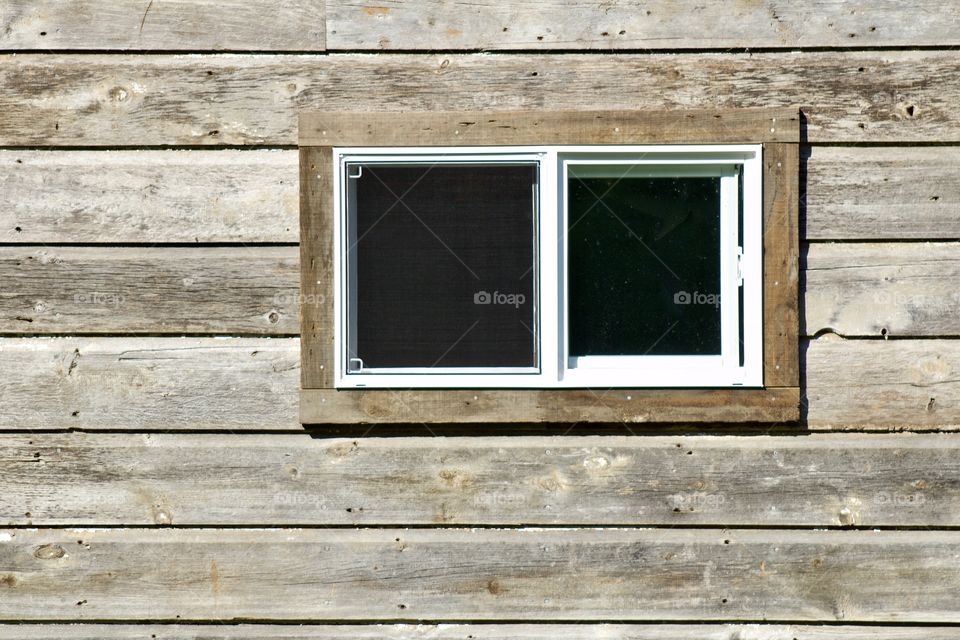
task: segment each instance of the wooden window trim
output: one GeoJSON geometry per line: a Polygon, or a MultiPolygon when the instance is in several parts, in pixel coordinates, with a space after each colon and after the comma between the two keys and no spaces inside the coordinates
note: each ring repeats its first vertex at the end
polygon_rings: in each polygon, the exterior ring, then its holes
{"type": "Polygon", "coordinates": [[[702,110],[663,112],[618,111],[536,112],[373,112],[303,113],[300,118],[301,245],[301,422],[308,424],[384,423],[705,422],[746,422],[779,423],[799,421],[799,166],[800,112],[795,108],[702,110]],[[439,389],[334,389],[333,296],[333,147],[390,146],[496,146],[534,144],[764,144],[764,258],[764,389],[439,389]]]}

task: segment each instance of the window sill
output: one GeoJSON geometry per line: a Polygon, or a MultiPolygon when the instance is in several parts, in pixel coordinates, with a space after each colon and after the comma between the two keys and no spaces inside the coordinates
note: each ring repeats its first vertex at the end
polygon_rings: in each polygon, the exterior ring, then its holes
{"type": "Polygon", "coordinates": [[[422,423],[623,423],[630,424],[678,422],[717,423],[797,423],[800,418],[800,387],[777,387],[762,389],[684,389],[680,390],[624,389],[477,390],[429,389],[400,390],[370,389],[303,389],[301,393],[301,422],[305,424],[422,423]]]}

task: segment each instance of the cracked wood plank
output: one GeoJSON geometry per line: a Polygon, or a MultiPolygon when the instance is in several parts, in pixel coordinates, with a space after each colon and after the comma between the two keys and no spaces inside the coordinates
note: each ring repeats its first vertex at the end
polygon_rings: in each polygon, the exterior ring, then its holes
{"type": "Polygon", "coordinates": [[[960,273],[960,243],[828,243],[809,245],[805,253],[804,278],[805,335],[814,335],[823,331],[831,331],[844,336],[899,337],[936,336],[960,336],[960,291],[956,288],[960,273]]]}

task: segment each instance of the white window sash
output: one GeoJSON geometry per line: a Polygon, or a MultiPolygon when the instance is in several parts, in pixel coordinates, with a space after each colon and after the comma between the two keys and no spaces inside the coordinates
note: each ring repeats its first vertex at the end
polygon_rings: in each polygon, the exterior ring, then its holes
{"type": "Polygon", "coordinates": [[[715,387],[762,386],[762,153],[760,145],[655,145],[647,146],[443,147],[338,148],[334,150],[334,200],[338,206],[334,222],[334,299],[335,385],[339,388],[364,387],[459,388],[715,387]],[[344,342],[356,333],[350,329],[348,280],[350,267],[346,260],[350,239],[346,237],[346,164],[352,162],[375,164],[427,163],[433,162],[494,164],[531,161],[539,163],[537,268],[535,321],[539,367],[429,368],[349,369],[350,346],[344,342]],[[570,358],[567,352],[566,230],[567,226],[566,188],[568,167],[600,172],[613,163],[631,166],[629,176],[678,176],[721,175],[721,356],[593,356],[570,358]],[[743,236],[741,244],[738,235],[738,180],[731,169],[736,164],[743,173],[743,236]],[[740,265],[743,276],[744,317],[740,319],[736,256],[741,245],[744,250],[740,265]],[[743,366],[740,366],[740,322],[743,326],[743,366]]]}

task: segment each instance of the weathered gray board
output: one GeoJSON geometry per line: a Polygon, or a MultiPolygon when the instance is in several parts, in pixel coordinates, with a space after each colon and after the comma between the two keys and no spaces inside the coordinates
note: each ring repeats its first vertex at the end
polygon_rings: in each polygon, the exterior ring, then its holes
{"type": "Polygon", "coordinates": [[[825,0],[771,0],[732,3],[721,0],[700,1],[693,4],[668,0],[651,0],[640,4],[627,0],[568,0],[564,1],[522,0],[498,3],[477,3],[464,0],[327,0],[329,49],[436,50],[463,49],[511,50],[702,49],[907,46],[928,45],[948,46],[960,43],[955,23],[949,19],[957,7],[949,0],[922,0],[910,4],[908,19],[903,4],[895,0],[879,0],[855,4],[825,0]]]}
{"type": "MultiPolygon", "coordinates": [[[[299,257],[297,247],[108,247],[17,246],[0,248],[0,281],[7,283],[0,301],[0,331],[57,334],[108,333],[266,335],[290,336],[299,333],[298,307],[301,301],[310,304],[311,296],[302,297],[299,288],[299,257]]],[[[850,337],[862,336],[919,337],[960,336],[960,242],[936,243],[815,243],[804,246],[801,294],[803,312],[801,332],[810,336],[829,330],[850,337]]]]}
{"type": "Polygon", "coordinates": [[[949,0],[919,0],[911,4],[911,20],[903,19],[903,6],[895,0],[878,1],[848,9],[847,4],[818,0],[801,3],[777,0],[732,5],[718,0],[701,2],[691,9],[666,0],[653,0],[640,7],[626,0],[599,3],[592,0],[571,0],[547,3],[529,0],[483,5],[457,0],[299,0],[268,4],[253,0],[182,0],[176,3],[123,0],[96,4],[79,0],[8,0],[1,18],[1,48],[15,50],[150,50],[321,51],[326,37],[331,49],[399,49],[403,50],[492,49],[522,50],[705,49],[913,46],[960,44],[952,22],[946,19],[955,8],[949,0]],[[692,16],[698,29],[690,30],[692,16]],[[325,5],[329,20],[324,24],[325,5]]]}
{"type": "Polygon", "coordinates": [[[257,0],[116,0],[100,1],[70,0],[4,0],[0,13],[0,48],[8,50],[156,50],[323,51],[326,32],[323,0],[300,0],[277,2],[264,2],[257,0]]]}
{"type": "Polygon", "coordinates": [[[554,438],[550,437],[439,438],[405,438],[312,439],[309,435],[127,434],[0,435],[0,526],[126,525],[257,526],[332,525],[336,526],[563,525],[834,527],[960,526],[960,439],[951,434],[824,434],[805,436],[698,436],[554,438]]]}
{"type": "Polygon", "coordinates": [[[477,620],[597,621],[734,620],[954,623],[960,620],[960,531],[832,531],[684,529],[104,529],[11,529],[0,532],[1,620],[207,621],[225,619],[454,621],[477,620]]]}
{"type": "Polygon", "coordinates": [[[578,54],[296,55],[105,55],[25,54],[0,56],[0,146],[240,145],[297,144],[297,114],[302,111],[343,111],[357,108],[357,96],[365,96],[365,109],[386,111],[495,110],[637,109],[646,110],[801,106],[807,119],[805,135],[810,142],[960,142],[960,112],[955,107],[960,96],[960,62],[952,51],[832,52],[799,53],[719,54],[578,54]]]}
{"type": "MultiPolygon", "coordinates": [[[[0,354],[0,370],[6,375],[0,401],[3,429],[36,429],[187,430],[302,431],[298,420],[299,340],[295,338],[90,338],[5,338],[0,354]]],[[[960,429],[960,341],[933,339],[903,340],[846,340],[830,336],[802,342],[804,404],[808,426],[813,429],[960,429]]],[[[427,433],[422,427],[414,426],[413,436],[427,433]]],[[[560,434],[573,425],[557,424],[560,434]]]]}
{"type": "MultiPolygon", "coordinates": [[[[37,244],[74,243],[297,243],[298,207],[297,151],[275,150],[64,151],[0,150],[0,241],[7,243],[37,244]]],[[[805,171],[802,238],[809,240],[840,239],[960,239],[960,147],[804,147],[805,171]]]]}
{"type": "Polygon", "coordinates": [[[594,640],[601,638],[608,640],[955,640],[960,637],[960,629],[953,627],[895,627],[850,625],[828,626],[762,624],[660,624],[431,624],[313,625],[221,624],[187,625],[165,624],[161,625],[35,624],[11,625],[0,623],[0,640],[142,640],[146,638],[161,640],[194,640],[198,638],[224,640],[523,640],[594,640]]]}

